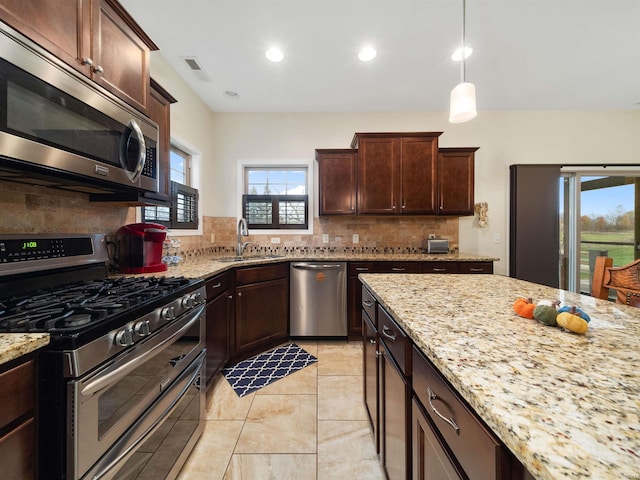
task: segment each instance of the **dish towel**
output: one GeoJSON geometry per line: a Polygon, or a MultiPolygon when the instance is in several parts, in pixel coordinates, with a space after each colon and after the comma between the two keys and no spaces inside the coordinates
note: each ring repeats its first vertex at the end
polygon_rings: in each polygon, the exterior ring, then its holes
{"type": "Polygon", "coordinates": [[[226,379],[240,398],[307,366],[317,362],[317,358],[307,352],[294,343],[288,344],[260,354],[240,362],[233,366],[225,368],[222,371],[226,379]]]}

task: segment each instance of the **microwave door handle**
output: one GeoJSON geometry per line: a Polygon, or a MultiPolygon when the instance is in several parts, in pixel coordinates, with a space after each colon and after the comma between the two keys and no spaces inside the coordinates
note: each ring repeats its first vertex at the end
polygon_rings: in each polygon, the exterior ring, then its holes
{"type": "Polygon", "coordinates": [[[205,306],[203,305],[196,310],[189,312],[191,318],[175,332],[171,332],[167,338],[162,339],[159,343],[136,355],[132,360],[105,372],[82,387],[80,394],[84,396],[90,396],[122,379],[153,356],[169,346],[173,340],[180,337],[190,329],[199,319],[200,315],[204,312],[205,306]]]}
{"type": "Polygon", "coordinates": [[[138,181],[144,167],[146,160],[146,145],[143,133],[135,119],[131,119],[127,125],[129,132],[128,136],[122,140],[124,145],[121,154],[124,158],[120,162],[127,172],[132,182],[138,181]],[[139,146],[137,161],[133,172],[130,172],[126,164],[126,154],[127,150],[126,146],[129,142],[131,136],[135,136],[139,146]]]}

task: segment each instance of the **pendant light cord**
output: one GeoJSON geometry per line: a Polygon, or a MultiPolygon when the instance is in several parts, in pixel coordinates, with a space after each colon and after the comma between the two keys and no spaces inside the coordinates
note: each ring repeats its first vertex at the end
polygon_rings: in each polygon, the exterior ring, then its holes
{"type": "Polygon", "coordinates": [[[462,83],[466,82],[465,59],[466,54],[465,33],[465,29],[466,7],[466,0],[462,0],[462,37],[461,35],[462,40],[461,51],[462,56],[461,65],[461,73],[462,83]]]}

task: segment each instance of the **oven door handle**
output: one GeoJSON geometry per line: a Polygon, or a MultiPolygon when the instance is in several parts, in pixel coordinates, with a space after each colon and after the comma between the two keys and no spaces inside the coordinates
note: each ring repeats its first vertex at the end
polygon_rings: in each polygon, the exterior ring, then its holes
{"type": "Polygon", "coordinates": [[[90,396],[115,383],[126,376],[148,360],[150,358],[169,346],[175,339],[180,337],[196,323],[199,321],[199,317],[204,311],[206,305],[202,305],[196,309],[191,311],[186,314],[181,326],[176,331],[176,323],[158,335],[164,335],[164,338],[150,337],[150,343],[156,340],[159,342],[152,345],[140,344],[138,348],[148,348],[142,352],[137,352],[133,359],[121,365],[115,364],[82,387],[80,394],[84,396],[90,396]]]}
{"type": "MultiPolygon", "coordinates": [[[[95,480],[108,480],[114,478],[118,473],[117,467],[127,461],[136,450],[136,448],[154,433],[169,415],[171,415],[186,392],[198,379],[206,357],[201,353],[197,359],[182,373],[154,406],[141,417],[133,426],[113,447],[83,478],[95,480]]],[[[203,388],[204,378],[200,378],[200,388],[203,388]]]]}

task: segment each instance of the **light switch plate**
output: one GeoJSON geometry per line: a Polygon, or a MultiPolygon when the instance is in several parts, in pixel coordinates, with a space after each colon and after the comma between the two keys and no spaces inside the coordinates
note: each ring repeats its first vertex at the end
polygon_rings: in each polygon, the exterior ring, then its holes
{"type": "Polygon", "coordinates": [[[352,237],[352,242],[355,244],[359,243],[359,234],[353,234],[352,237]]]}
{"type": "Polygon", "coordinates": [[[278,237],[272,237],[271,239],[271,243],[274,244],[280,244],[281,242],[280,243],[280,238],[278,237]]]}
{"type": "Polygon", "coordinates": [[[327,234],[322,234],[322,241],[324,244],[328,244],[329,242],[329,235],[327,234]]]}

